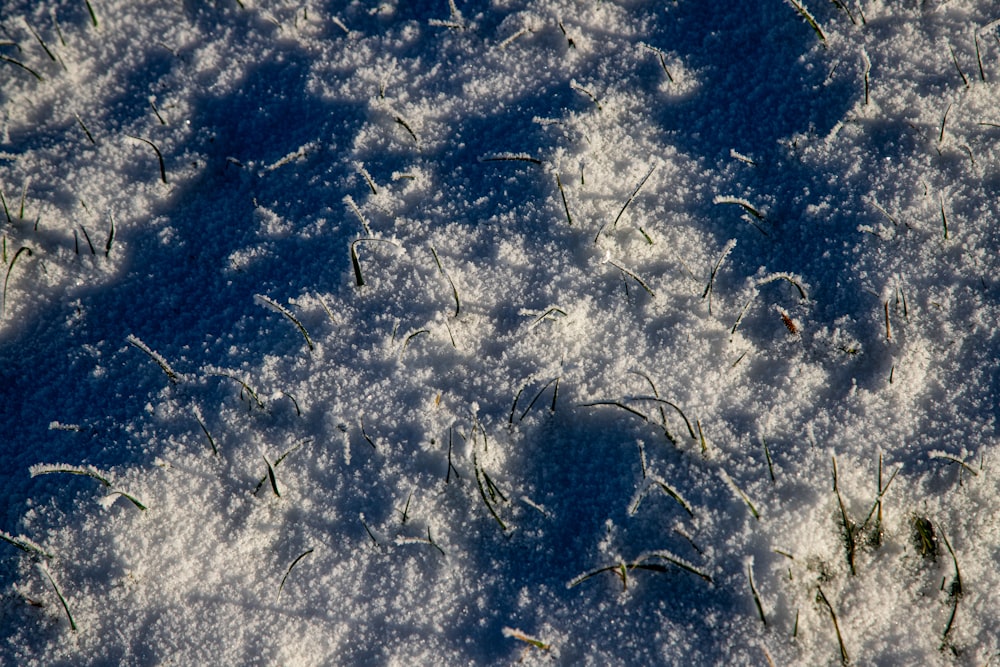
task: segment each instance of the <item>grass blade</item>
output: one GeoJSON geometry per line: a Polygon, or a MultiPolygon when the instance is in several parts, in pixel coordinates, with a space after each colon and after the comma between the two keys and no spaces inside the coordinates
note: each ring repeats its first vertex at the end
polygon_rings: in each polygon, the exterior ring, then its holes
{"type": "Polygon", "coordinates": [[[295,558],[289,566],[280,583],[276,597],[276,601],[279,598],[283,588],[293,568],[304,558],[314,552],[314,549],[310,548],[295,558]]]}
{"type": "Polygon", "coordinates": [[[39,556],[50,559],[54,557],[49,553],[45,549],[25,536],[13,536],[3,531],[0,531],[0,540],[10,544],[24,552],[35,556],[39,556]]]}
{"type": "Polygon", "coordinates": [[[315,350],[314,345],[306,329],[296,317],[286,308],[269,297],[259,294],[255,294],[254,299],[257,303],[281,314],[296,326],[305,340],[310,351],[315,350]]]}
{"type": "Polygon", "coordinates": [[[130,333],[126,340],[128,343],[147,354],[161,369],[167,376],[170,382],[174,384],[179,383],[180,377],[172,368],[163,356],[153,350],[136,336],[130,333]]]}
{"type": "Polygon", "coordinates": [[[844,667],[850,663],[850,659],[843,641],[836,615],[832,606],[823,592],[821,587],[817,586],[817,601],[821,602],[827,609],[831,617],[834,627],[839,646],[841,662],[844,667]]]}
{"type": "Polygon", "coordinates": [[[152,148],[156,155],[158,160],[161,179],[164,184],[168,183],[165,170],[165,165],[163,156],[159,148],[151,141],[147,139],[130,135],[125,135],[130,138],[136,140],[146,143],[152,148]]]}
{"type": "Polygon", "coordinates": [[[747,567],[747,573],[749,585],[751,590],[755,605],[764,626],[767,626],[767,622],[760,597],[754,583],[752,568],[748,562],[747,567]]]}
{"type": "Polygon", "coordinates": [[[822,30],[815,19],[807,9],[800,3],[796,0],[786,0],[800,15],[816,33],[822,43],[826,46],[826,37],[822,30]]]}
{"type": "Polygon", "coordinates": [[[107,488],[111,488],[112,484],[101,472],[92,466],[75,466],[67,464],[37,464],[29,467],[29,472],[32,478],[46,474],[61,473],[85,476],[95,479],[107,488]]]}
{"type": "Polygon", "coordinates": [[[76,632],[78,628],[73,618],[66,600],[48,569],[47,569],[42,563],[38,563],[37,567],[49,582],[56,594],[69,620],[71,631],[76,632]]]}
{"type": "Polygon", "coordinates": [[[440,272],[446,279],[451,287],[454,300],[455,300],[455,311],[453,315],[455,318],[459,315],[461,308],[461,304],[456,286],[450,276],[444,269],[434,246],[429,246],[436,264],[440,272]]]}
{"type": "Polygon", "coordinates": [[[628,198],[612,223],[612,228],[616,228],[618,222],[629,205],[630,205],[646,182],[655,170],[656,164],[651,165],[646,173],[639,182],[628,198]]]}
{"type": "Polygon", "coordinates": [[[25,253],[30,257],[32,253],[31,249],[26,246],[22,246],[14,255],[7,270],[3,288],[2,303],[0,303],[0,320],[5,316],[5,312],[7,293],[10,277],[14,267],[17,261],[22,254],[25,253]]]}
{"type": "Polygon", "coordinates": [[[0,60],[8,62],[22,69],[33,76],[39,81],[44,81],[43,77],[37,72],[31,68],[17,60],[4,55],[0,54],[0,60]]]}

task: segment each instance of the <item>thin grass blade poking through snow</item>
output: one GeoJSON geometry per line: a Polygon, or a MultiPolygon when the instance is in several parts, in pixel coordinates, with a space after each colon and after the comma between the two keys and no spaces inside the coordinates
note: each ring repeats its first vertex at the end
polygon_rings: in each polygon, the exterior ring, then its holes
{"type": "Polygon", "coordinates": [[[280,498],[281,496],[273,466],[272,465],[265,456],[263,458],[266,464],[267,478],[269,480],[271,488],[275,496],[280,498]]]}
{"type": "Polygon", "coordinates": [[[357,251],[357,245],[364,242],[371,242],[388,243],[401,248],[399,244],[393,241],[371,237],[355,239],[350,245],[350,255],[356,281],[356,285],[360,287],[366,284],[363,277],[359,257],[357,251]]]}
{"type": "Polygon", "coordinates": [[[280,583],[276,597],[276,601],[280,596],[283,588],[293,568],[304,558],[314,552],[314,549],[310,548],[295,558],[289,566],[280,583]]]}
{"type": "Polygon", "coordinates": [[[43,563],[38,563],[37,567],[39,571],[49,583],[53,589],[60,603],[63,608],[69,622],[71,630],[75,633],[78,629],[70,610],[68,603],[47,567],[43,563]]]}
{"type": "Polygon", "coordinates": [[[44,548],[28,538],[22,535],[16,537],[3,531],[0,531],[0,540],[10,544],[24,552],[34,556],[38,556],[49,559],[53,558],[53,555],[44,549],[44,548]]]}
{"type": "Polygon", "coordinates": [[[589,571],[579,576],[567,584],[568,589],[574,587],[604,572],[614,573],[622,579],[624,589],[627,590],[627,572],[638,569],[659,572],[669,572],[671,568],[658,561],[663,561],[697,576],[710,584],[714,583],[712,577],[689,562],[665,550],[657,550],[642,554],[632,562],[621,562],[589,571]]]}
{"type": "Polygon", "coordinates": [[[480,158],[480,162],[499,162],[514,161],[527,162],[533,164],[540,165],[544,163],[541,160],[526,153],[501,152],[486,155],[480,158]]]}
{"type": "Polygon", "coordinates": [[[730,239],[725,246],[713,268],[710,273],[710,277],[702,296],[702,299],[708,298],[708,306],[709,314],[712,314],[712,296],[714,288],[714,281],[719,270],[726,258],[735,247],[738,242],[734,239],[730,239]]]}
{"type": "Polygon", "coordinates": [[[66,464],[37,464],[30,467],[29,471],[32,478],[42,475],[49,474],[60,473],[86,476],[96,480],[106,487],[111,488],[112,484],[108,478],[103,473],[93,466],[77,466],[66,464]]]}
{"type": "Polygon", "coordinates": [[[117,497],[121,496],[128,500],[140,510],[144,511],[148,508],[134,496],[127,492],[114,488],[111,482],[105,474],[93,466],[77,466],[66,464],[35,464],[28,469],[32,477],[48,474],[60,473],[85,476],[96,480],[108,489],[108,493],[98,501],[107,510],[117,497]]]}
{"type": "Polygon", "coordinates": [[[168,183],[166,175],[164,159],[159,147],[154,143],[148,139],[129,135],[125,135],[130,138],[144,143],[150,146],[153,150],[158,160],[159,168],[161,179],[164,184],[168,183]]]}
{"type": "Polygon", "coordinates": [[[623,275],[631,278],[643,288],[651,297],[655,298],[655,294],[652,289],[648,286],[642,278],[616,261],[611,259],[607,254],[602,262],[605,263],[610,264],[619,270],[623,275]]]}
{"type": "Polygon", "coordinates": [[[176,384],[180,379],[180,375],[174,371],[170,365],[163,356],[153,350],[141,340],[133,334],[129,334],[126,340],[128,343],[147,354],[161,369],[167,376],[170,382],[176,384]]]}
{"type": "MultiPolygon", "coordinates": [[[[632,192],[626,200],[622,207],[613,221],[611,227],[616,228],[619,221],[628,207],[636,197],[656,168],[655,164],[651,165],[646,173],[640,180],[632,192]]],[[[595,245],[607,226],[607,223],[602,224],[594,238],[595,245]]]]}
{"type": "Polygon", "coordinates": [[[537,638],[527,634],[517,629],[507,627],[503,627],[503,635],[506,637],[517,639],[529,644],[542,651],[547,651],[550,649],[550,645],[537,638]]]}
{"type": "Polygon", "coordinates": [[[429,246],[436,265],[439,271],[446,279],[450,285],[455,303],[455,310],[453,316],[456,317],[459,315],[461,308],[461,304],[457,288],[453,280],[443,267],[439,257],[433,245],[429,246]]]}
{"type": "Polygon", "coordinates": [[[257,303],[270,309],[282,315],[295,325],[303,337],[310,351],[315,350],[314,345],[306,329],[296,317],[286,308],[269,297],[259,294],[255,294],[254,299],[257,303]]]}
{"type": "Polygon", "coordinates": [[[826,46],[826,36],[817,22],[805,6],[796,0],[786,0],[787,3],[796,10],[799,14],[815,32],[822,43],[826,46]]]}
{"type": "Polygon", "coordinates": [[[3,288],[2,301],[0,304],[0,318],[5,316],[7,292],[11,274],[17,261],[24,252],[30,257],[32,253],[31,249],[26,246],[19,249],[14,255],[7,270],[3,288]]]}

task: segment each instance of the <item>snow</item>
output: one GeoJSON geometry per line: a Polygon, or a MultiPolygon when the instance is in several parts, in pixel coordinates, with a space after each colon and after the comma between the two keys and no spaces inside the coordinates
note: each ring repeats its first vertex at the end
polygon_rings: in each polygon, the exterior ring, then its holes
{"type": "Polygon", "coordinates": [[[989,0],[790,2],[431,0],[425,2],[8,0],[0,24],[0,227],[4,280],[0,351],[3,482],[0,498],[0,664],[687,664],[991,664],[1000,653],[997,407],[1000,396],[998,177],[1000,18],[989,0]]]}

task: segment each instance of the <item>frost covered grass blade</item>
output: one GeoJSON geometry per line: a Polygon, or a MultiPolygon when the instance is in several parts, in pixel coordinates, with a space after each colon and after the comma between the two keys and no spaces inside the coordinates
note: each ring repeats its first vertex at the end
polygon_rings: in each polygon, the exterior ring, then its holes
{"type": "Polygon", "coordinates": [[[22,535],[16,537],[3,531],[0,531],[0,540],[8,543],[22,551],[33,556],[38,556],[49,559],[53,559],[53,555],[35,542],[22,535]]]}
{"type": "Polygon", "coordinates": [[[296,317],[286,308],[269,297],[257,293],[254,297],[256,302],[282,315],[297,327],[304,339],[310,351],[314,350],[315,346],[306,329],[296,317]]]}
{"type": "Polygon", "coordinates": [[[126,339],[129,344],[145,353],[148,356],[158,365],[165,374],[171,383],[176,384],[180,381],[181,377],[171,366],[162,355],[154,351],[146,344],[133,334],[129,334],[126,339]]]}

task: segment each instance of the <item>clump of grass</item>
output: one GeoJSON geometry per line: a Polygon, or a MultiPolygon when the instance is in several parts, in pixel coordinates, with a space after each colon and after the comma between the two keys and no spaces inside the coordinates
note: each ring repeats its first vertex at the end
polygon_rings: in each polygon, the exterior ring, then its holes
{"type": "Polygon", "coordinates": [[[286,308],[269,297],[255,293],[254,298],[256,302],[282,315],[295,325],[305,340],[309,350],[313,351],[315,347],[306,329],[296,317],[286,308]]]}
{"type": "Polygon", "coordinates": [[[276,597],[276,601],[279,599],[284,586],[293,568],[302,560],[307,556],[313,553],[314,549],[310,548],[294,559],[287,569],[280,583],[276,597]]]}
{"type": "Polygon", "coordinates": [[[474,473],[476,480],[479,493],[490,514],[500,527],[502,531],[507,532],[508,528],[507,524],[502,520],[497,511],[496,506],[500,501],[507,502],[510,500],[499,489],[486,472],[479,464],[475,450],[473,452],[474,473]]]}
{"type": "Polygon", "coordinates": [[[161,369],[166,375],[171,383],[176,384],[180,381],[181,376],[175,372],[163,356],[153,350],[141,340],[133,334],[129,334],[126,340],[131,345],[147,354],[161,369]]]}
{"type": "Polygon", "coordinates": [[[928,518],[917,515],[913,515],[911,519],[911,526],[913,530],[913,540],[916,548],[920,556],[935,563],[937,559],[938,547],[933,524],[928,518]]]}
{"type": "Polygon", "coordinates": [[[901,468],[897,468],[889,478],[889,479],[883,486],[883,458],[880,452],[879,459],[877,482],[878,492],[874,503],[868,515],[860,528],[860,532],[863,534],[874,516],[875,519],[869,539],[869,543],[876,548],[882,545],[883,533],[883,506],[882,501],[892,482],[901,468]]]}

